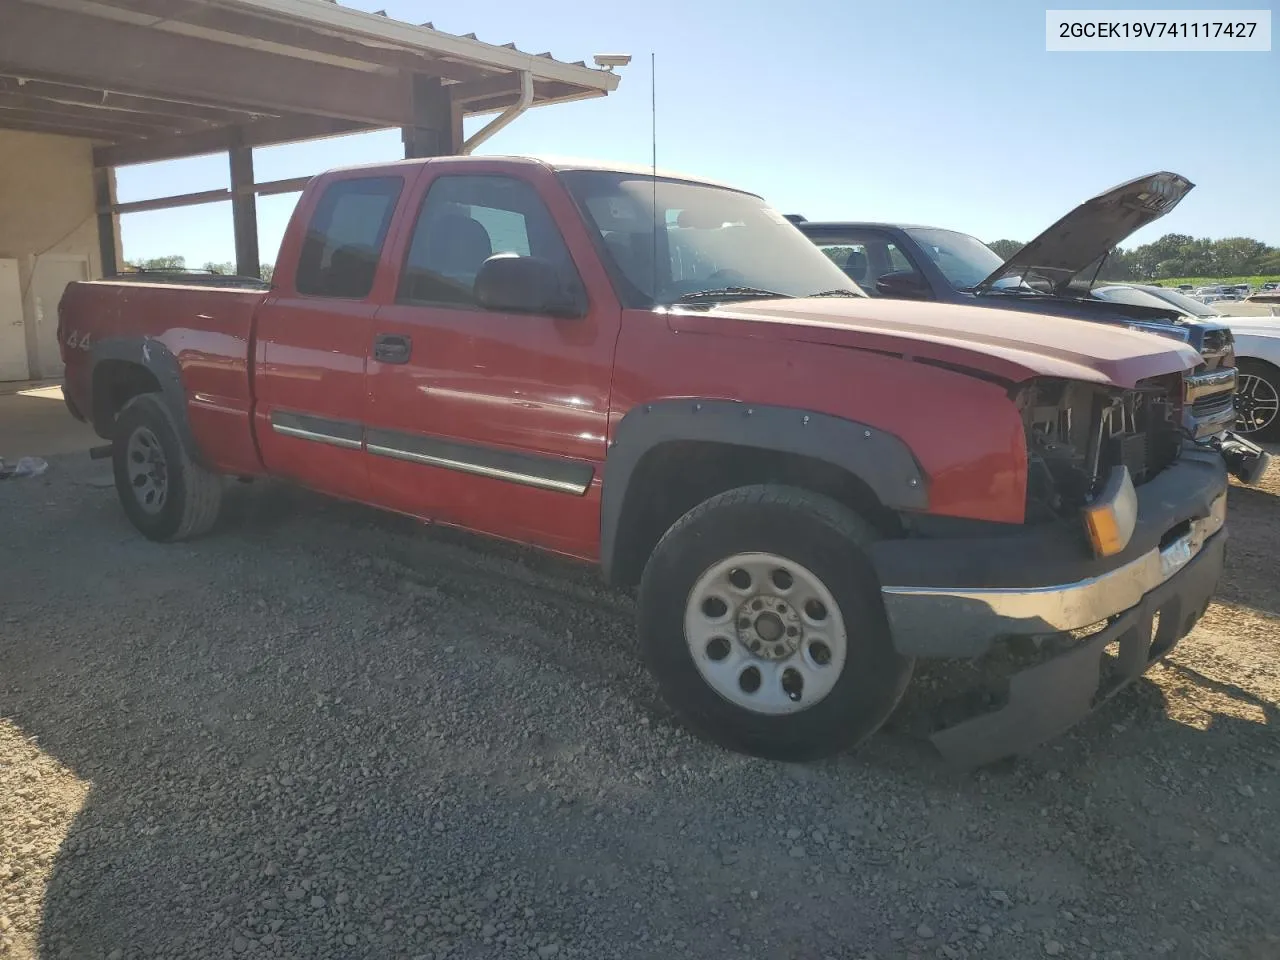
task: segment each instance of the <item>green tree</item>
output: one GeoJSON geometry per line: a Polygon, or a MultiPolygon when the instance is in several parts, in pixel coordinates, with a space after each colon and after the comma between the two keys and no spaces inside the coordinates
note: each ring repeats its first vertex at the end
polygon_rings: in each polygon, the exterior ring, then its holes
{"type": "Polygon", "coordinates": [[[1213,257],[1217,276],[1245,275],[1253,273],[1269,249],[1266,244],[1251,238],[1241,237],[1230,237],[1213,242],[1213,257]]]}
{"type": "MultiPolygon", "coordinates": [[[[1181,275],[1206,276],[1216,275],[1217,269],[1214,253],[1214,242],[1209,238],[1198,238],[1179,247],[1178,256],[1186,273],[1181,275]]],[[[1173,276],[1177,274],[1165,274],[1161,276],[1173,276]]]]}
{"type": "MultiPolygon", "coordinates": [[[[229,262],[216,263],[207,261],[203,266],[204,270],[217,275],[230,276],[237,274],[236,264],[229,262]]],[[[259,267],[259,274],[265,281],[270,281],[274,270],[274,265],[269,263],[261,263],[259,267]]]]}
{"type": "Polygon", "coordinates": [[[180,255],[171,255],[130,262],[127,266],[133,266],[136,270],[151,271],[180,270],[185,268],[185,257],[180,255]]]}
{"type": "Polygon", "coordinates": [[[1103,264],[1098,276],[1098,280],[1113,281],[1123,281],[1140,279],[1133,262],[1134,254],[1117,247],[1112,250],[1103,264]]]}
{"type": "Polygon", "coordinates": [[[1149,279],[1158,276],[1161,263],[1180,257],[1182,248],[1194,240],[1191,236],[1176,234],[1166,234],[1153,242],[1136,248],[1133,252],[1133,266],[1138,278],[1149,279]]]}
{"type": "Polygon", "coordinates": [[[1020,250],[1026,245],[1021,242],[1005,239],[1000,239],[987,244],[994,252],[1004,260],[1007,260],[1020,250]]]}

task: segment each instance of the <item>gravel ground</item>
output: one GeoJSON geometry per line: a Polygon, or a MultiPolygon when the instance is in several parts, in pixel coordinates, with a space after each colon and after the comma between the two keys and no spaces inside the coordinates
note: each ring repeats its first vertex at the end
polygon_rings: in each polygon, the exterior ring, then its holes
{"type": "Polygon", "coordinates": [[[633,654],[631,601],[599,588],[592,572],[273,485],[237,488],[218,532],[196,543],[163,548],[143,541],[122,518],[104,464],[57,456],[45,478],[0,483],[0,954],[19,957],[567,958],[714,957],[801,958],[1280,957],[1280,744],[1276,736],[1280,698],[1280,473],[1262,490],[1233,489],[1229,570],[1218,605],[1171,659],[1066,737],[1021,760],[965,775],[946,769],[912,730],[929,697],[912,695],[892,724],[858,754],[811,766],[772,765],[695,741],[672,721],[633,654]]]}

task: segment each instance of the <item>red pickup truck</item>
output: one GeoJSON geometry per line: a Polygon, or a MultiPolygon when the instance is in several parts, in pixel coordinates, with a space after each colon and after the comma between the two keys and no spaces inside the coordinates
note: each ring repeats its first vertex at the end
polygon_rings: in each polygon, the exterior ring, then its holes
{"type": "Polygon", "coordinates": [[[754,195],[715,184],[628,167],[513,158],[442,158],[328,172],[309,183],[286,234],[271,285],[228,278],[121,279],[71,284],[59,307],[68,407],[108,440],[122,509],[147,538],[170,542],[205,532],[215,523],[226,477],[279,476],[332,495],[599,563],[611,584],[638,588],[640,646],[666,699],[693,729],[734,748],[773,758],[809,759],[850,746],[874,731],[896,706],[918,658],[985,660],[1004,684],[998,707],[935,732],[934,743],[959,762],[982,763],[1055,735],[1168,651],[1205,610],[1223,568],[1227,482],[1221,458],[1185,439],[1178,427],[1194,350],[1162,337],[1070,319],[969,306],[870,299],[791,224],[754,195]]]}

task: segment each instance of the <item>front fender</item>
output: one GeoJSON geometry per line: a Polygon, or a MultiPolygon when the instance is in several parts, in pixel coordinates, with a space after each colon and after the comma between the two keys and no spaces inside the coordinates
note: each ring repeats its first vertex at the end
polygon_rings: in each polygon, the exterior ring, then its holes
{"type": "Polygon", "coordinates": [[[885,507],[897,510],[925,511],[928,506],[928,479],[908,446],[900,438],[866,424],[803,409],[720,400],[689,398],[657,401],[632,408],[616,425],[603,469],[601,516],[601,558],[606,578],[612,581],[619,531],[632,479],[645,454],[664,444],[683,441],[726,444],[813,458],[840,467],[862,480],[885,507]]]}
{"type": "Polygon", "coordinates": [[[1271,336],[1246,333],[1234,333],[1236,362],[1243,359],[1259,359],[1270,363],[1280,369],[1280,336],[1271,336]]]}

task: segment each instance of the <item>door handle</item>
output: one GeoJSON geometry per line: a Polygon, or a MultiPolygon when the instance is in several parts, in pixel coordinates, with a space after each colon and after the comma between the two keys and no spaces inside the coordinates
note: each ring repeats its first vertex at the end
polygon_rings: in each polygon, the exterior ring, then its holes
{"type": "Polygon", "coordinates": [[[408,362],[411,356],[412,344],[410,336],[389,334],[377,334],[374,341],[374,358],[377,362],[392,364],[403,364],[408,362]]]}

